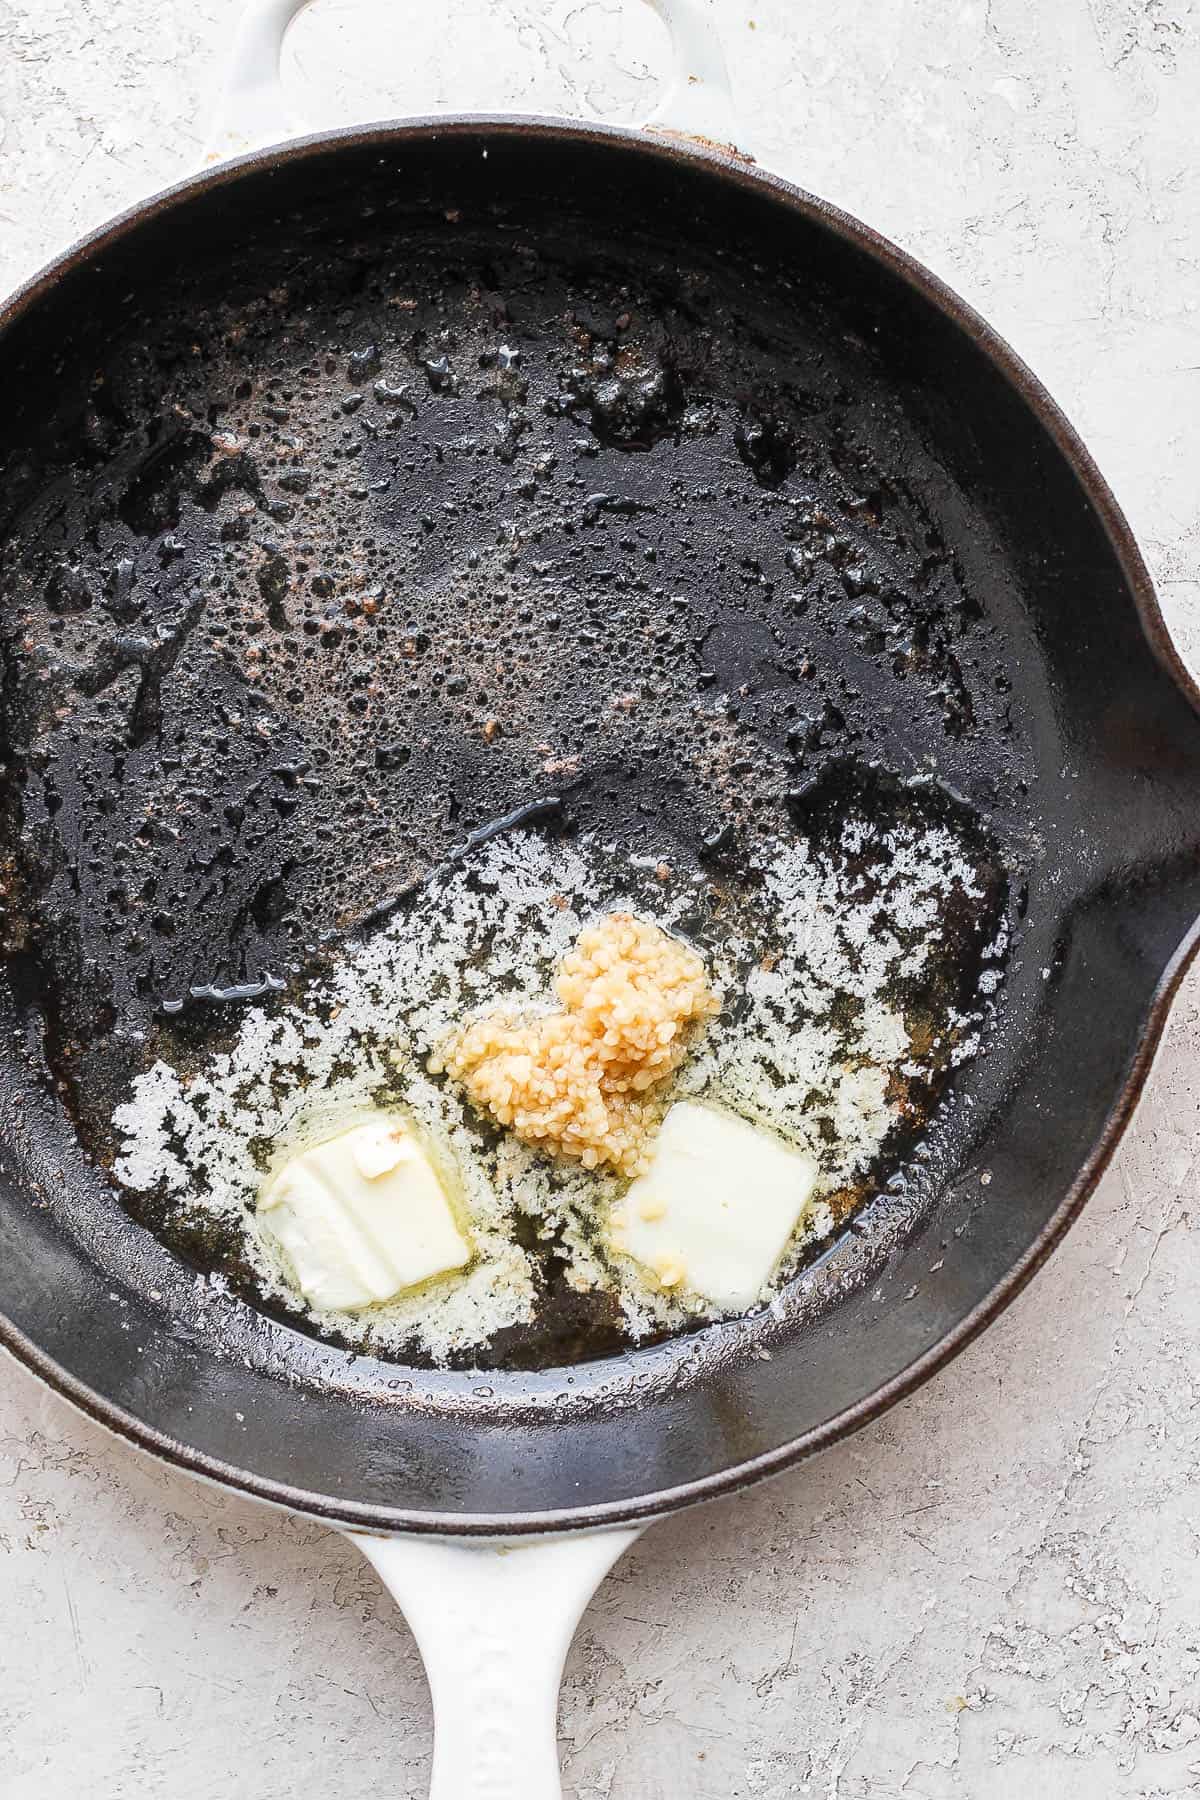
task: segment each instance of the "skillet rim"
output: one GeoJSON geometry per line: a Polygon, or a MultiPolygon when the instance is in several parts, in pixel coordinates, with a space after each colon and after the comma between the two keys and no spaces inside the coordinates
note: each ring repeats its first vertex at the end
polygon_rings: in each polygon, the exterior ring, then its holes
{"type": "MultiPolygon", "coordinates": [[[[701,166],[741,189],[769,197],[822,226],[880,264],[974,342],[1034,416],[1069,465],[1099,519],[1134,604],[1148,647],[1200,718],[1200,689],[1171,638],[1147,567],[1115,496],[1080,437],[1037,376],[971,305],[909,253],[837,206],[717,145],[667,131],[573,121],[549,115],[483,113],[427,115],[319,132],[221,162],[157,191],[71,244],[0,303],[0,337],[65,275],[143,224],[199,194],[345,145],[360,148],[441,135],[564,138],[598,147],[616,144],[663,161],[701,166]]],[[[0,1345],[76,1408],[117,1436],[169,1464],[231,1491],[349,1530],[478,1538],[508,1538],[634,1524],[733,1492],[785,1470],[875,1420],[944,1367],[1017,1297],[1073,1224],[1108,1166],[1136,1109],[1165,1027],[1173,997],[1200,948],[1200,917],[1187,930],[1160,978],[1135,1043],[1127,1077],[1087,1158],[1046,1225],[1008,1272],[956,1326],[892,1380],[830,1419],[769,1452],[687,1483],[615,1503],[506,1514],[458,1514],[368,1506],[276,1482],[198,1451],[143,1422],[62,1368],[0,1314],[0,1345]]]]}

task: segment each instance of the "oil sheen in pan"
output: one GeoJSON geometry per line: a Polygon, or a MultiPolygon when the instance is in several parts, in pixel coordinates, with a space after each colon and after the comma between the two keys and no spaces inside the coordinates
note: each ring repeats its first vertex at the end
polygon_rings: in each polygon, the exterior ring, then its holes
{"type": "Polygon", "coordinates": [[[112,1163],[112,1112],[155,1059],[184,1067],[233,1043],[240,1001],[212,996],[300,975],[315,950],[429,875],[472,829],[548,794],[564,794],[579,832],[636,854],[740,866],[838,769],[855,762],[936,775],[985,819],[999,859],[1019,876],[1030,754],[1008,712],[1006,577],[975,562],[968,576],[948,540],[959,503],[870,357],[798,286],[781,313],[720,262],[612,240],[531,261],[500,223],[483,217],[454,238],[375,244],[357,228],[316,241],[268,243],[208,274],[165,276],[154,307],[100,348],[83,427],[30,446],[5,493],[9,541],[0,586],[9,740],[0,794],[7,843],[5,938],[44,1004],[46,1052],[90,1150],[112,1163]]]}
{"type": "Polygon", "coordinates": [[[597,1225],[622,1183],[540,1155],[475,1116],[453,1085],[428,1074],[429,1054],[468,1012],[502,1002],[518,1008],[545,1003],[554,964],[595,911],[629,907],[696,942],[725,1001],[720,1019],[704,1031],[675,1091],[718,1100],[809,1150],[823,1171],[818,1204],[786,1258],[785,1276],[849,1215],[924,1122],[952,1066],[973,1053],[984,1020],[975,989],[1003,952],[998,873],[972,824],[929,787],[901,790],[879,782],[820,797],[830,814],[759,844],[752,862],[716,870],[665,844],[658,858],[624,856],[584,834],[509,833],[477,845],[340,952],[283,1004],[247,1014],[227,1050],[182,1067],[160,1059],[138,1079],[114,1120],[122,1142],[115,1173],[167,1240],[195,1259],[219,1265],[240,1290],[287,1314],[292,1296],[252,1215],[262,1173],[295,1145],[341,1127],[370,1104],[403,1105],[456,1185],[478,1252],[472,1269],[364,1316],[306,1315],[306,1328],[404,1360],[549,1361],[689,1327],[705,1317],[604,1258],[597,1225]]]}

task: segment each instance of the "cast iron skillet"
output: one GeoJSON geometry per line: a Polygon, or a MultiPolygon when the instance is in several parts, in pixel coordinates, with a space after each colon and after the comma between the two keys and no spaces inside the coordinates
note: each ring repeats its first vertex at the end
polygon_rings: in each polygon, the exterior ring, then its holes
{"type": "Polygon", "coordinates": [[[96,1418],[169,1461],[249,1494],[364,1532],[506,1536],[639,1521],[777,1471],[871,1419],[955,1353],[1020,1289],[1082,1207],[1132,1110],[1200,916],[1200,721],[1131,533],[1085,449],[1035,379],[972,311],[912,260],[847,215],[710,146],[622,130],[500,118],[438,119],[331,134],[244,158],[162,194],[68,253],[7,304],[1,320],[8,957],[3,970],[0,1334],[18,1357],[96,1418]],[[262,987],[362,920],[489,818],[564,798],[544,768],[547,737],[572,763],[569,805],[631,847],[651,828],[698,857],[731,854],[772,805],[809,830],[849,791],[880,808],[926,796],[974,821],[1014,940],[982,1055],[957,1073],[906,1170],[770,1314],[613,1354],[561,1316],[479,1372],[380,1362],[319,1341],[215,1283],[124,1211],[105,1172],[105,1118],[138,1058],[215,1042],[242,1000],[172,1002],[196,988],[262,987]],[[599,714],[614,673],[644,693],[658,736],[616,740],[599,714]],[[695,743],[718,700],[737,752],[697,773],[695,743]]]}

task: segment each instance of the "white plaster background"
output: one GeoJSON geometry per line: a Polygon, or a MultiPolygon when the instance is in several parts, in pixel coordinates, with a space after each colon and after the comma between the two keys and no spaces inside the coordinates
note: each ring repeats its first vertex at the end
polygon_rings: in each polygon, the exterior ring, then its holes
{"type": "MultiPolygon", "coordinates": [[[[1136,1800],[1200,1793],[1200,1260],[1194,1202],[1200,1141],[1200,979],[1187,983],[1135,1129],[1069,1242],[997,1326],[922,1392],[848,1444],[754,1494],[656,1527],[606,1584],[585,1619],[569,1667],[561,1719],[567,1800],[783,1800],[1136,1800]]],[[[878,225],[944,275],[1014,342],[1082,429],[1140,534],[1181,646],[1200,658],[1200,0],[847,0],[835,8],[777,0],[717,0],[737,94],[761,159],[878,225]]],[[[0,1365],[0,1792],[6,1800],[279,1800],[423,1796],[430,1741],[426,1691],[411,1637],[366,1564],[336,1536],[193,1485],[110,1442],[9,1363],[0,1365]]],[[[0,0],[0,286],[9,287],[77,234],[191,167],[237,0],[0,0]]],[[[290,41],[287,76],[317,122],[450,106],[522,106],[632,119],[647,109],[666,63],[662,28],[633,0],[321,0],[290,41]]]]}

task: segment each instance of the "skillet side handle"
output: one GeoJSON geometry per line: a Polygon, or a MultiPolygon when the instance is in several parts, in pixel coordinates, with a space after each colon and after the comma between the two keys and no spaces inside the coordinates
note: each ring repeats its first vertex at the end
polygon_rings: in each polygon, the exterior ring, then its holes
{"type": "MultiPolygon", "coordinates": [[[[293,109],[282,86],[280,64],[284,40],[291,24],[312,0],[246,0],[234,33],[216,112],[208,135],[205,165],[304,134],[309,128],[293,109]]],[[[647,129],[697,140],[749,161],[744,134],[735,124],[729,75],[714,20],[714,0],[646,0],[667,26],[671,41],[672,75],[646,125],[647,129]]]]}
{"type": "Polygon", "coordinates": [[[585,1606],[616,1560],[639,1536],[641,1527],[512,1543],[466,1543],[440,1539],[347,1534],[373,1564],[410,1624],[425,1666],[433,1703],[435,1734],[430,1800],[562,1800],[557,1747],[558,1694],[566,1655],[585,1606]]]}
{"type": "Polygon", "coordinates": [[[290,25],[311,0],[246,0],[235,27],[203,160],[205,165],[229,159],[266,145],[280,143],[304,133],[305,125],[292,108],[282,85],[280,63],[284,40],[290,25]]]}
{"type": "Polygon", "coordinates": [[[747,162],[753,162],[743,124],[736,118],[729,73],[713,14],[713,0],[649,0],[649,4],[665,23],[671,38],[673,73],[664,92],[645,123],[646,129],[698,141],[747,162]]]}

